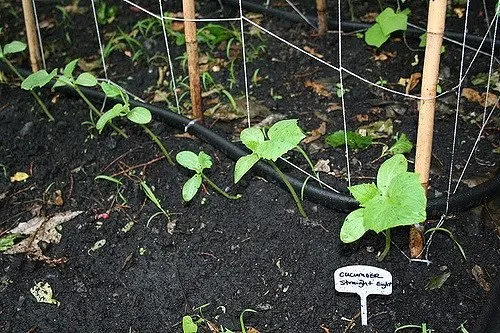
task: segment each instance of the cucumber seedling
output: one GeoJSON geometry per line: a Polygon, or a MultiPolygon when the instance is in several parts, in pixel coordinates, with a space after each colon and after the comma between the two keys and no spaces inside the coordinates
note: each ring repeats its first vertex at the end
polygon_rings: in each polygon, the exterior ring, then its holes
{"type": "Polygon", "coordinates": [[[112,82],[99,82],[95,76],[88,72],[84,72],[75,77],[73,73],[75,69],[79,59],[75,59],[66,65],[62,71],[62,75],[55,69],[49,73],[45,70],[41,70],[28,76],[22,83],[21,87],[26,90],[31,90],[37,87],[42,87],[48,84],[53,80],[56,81],[52,89],[63,86],[67,86],[73,89],[99,118],[96,124],[96,128],[100,134],[107,123],[119,134],[128,139],[128,135],[124,131],[113,124],[111,120],[121,117],[125,117],[130,121],[139,125],[158,146],[169,163],[173,165],[174,163],[169,153],[159,139],[146,125],[152,118],[150,111],[142,106],[131,108],[129,101],[129,95],[123,88],[112,82]],[[103,113],[98,110],[81,90],[79,86],[90,87],[99,86],[108,98],[119,98],[122,103],[117,103],[109,110],[103,113]]]}
{"type": "MultiPolygon", "coordinates": [[[[20,80],[24,80],[24,78],[19,72],[6,57],[7,55],[12,54],[19,53],[25,50],[27,46],[25,43],[18,41],[13,41],[5,45],[4,46],[0,45],[0,61],[4,62],[9,68],[20,80]]],[[[35,98],[36,101],[42,109],[51,122],[55,120],[51,113],[48,110],[44,102],[40,98],[34,90],[30,90],[31,95],[35,98]]]]}
{"type": "Polygon", "coordinates": [[[211,168],[212,164],[212,160],[210,156],[202,151],[197,155],[193,152],[189,151],[183,151],[176,154],[176,159],[179,164],[188,169],[195,171],[195,173],[189,180],[184,183],[182,190],[182,194],[183,200],[187,202],[193,199],[200,187],[203,180],[207,182],[212,188],[225,197],[233,200],[241,198],[240,194],[233,196],[224,191],[208,178],[203,172],[203,170],[211,168]]]}
{"type": "Polygon", "coordinates": [[[397,154],[384,162],[378,170],[376,183],[355,185],[347,188],[362,207],[353,211],[345,219],[340,232],[340,240],[346,243],[354,242],[363,236],[367,231],[372,230],[376,232],[386,231],[386,253],[390,244],[390,234],[388,229],[398,226],[411,225],[425,221],[427,199],[417,173],[407,171],[407,161],[403,154],[397,154]]]}
{"type": "Polygon", "coordinates": [[[254,127],[247,128],[242,131],[240,135],[240,139],[246,147],[252,151],[251,154],[243,156],[236,162],[234,174],[234,182],[236,183],[261,159],[266,159],[281,178],[294,199],[300,213],[303,217],[307,218],[307,215],[297,194],[285,175],[278,167],[275,162],[290,150],[300,148],[299,143],[306,137],[297,124],[297,119],[289,119],[280,121],[271,126],[267,132],[260,128],[254,127]]]}

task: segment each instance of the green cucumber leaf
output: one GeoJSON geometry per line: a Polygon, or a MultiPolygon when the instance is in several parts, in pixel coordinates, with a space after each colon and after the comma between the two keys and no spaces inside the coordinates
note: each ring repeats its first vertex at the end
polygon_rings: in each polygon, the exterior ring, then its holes
{"type": "Polygon", "coordinates": [[[342,242],[346,243],[350,243],[355,241],[362,237],[369,229],[365,228],[363,220],[364,208],[359,209],[355,210],[348,215],[345,220],[341,228],[340,234],[340,238],[342,242]]]}
{"type": "Polygon", "coordinates": [[[372,183],[368,184],[363,184],[355,185],[348,187],[348,188],[350,192],[353,196],[361,205],[362,206],[364,206],[366,202],[367,202],[377,195],[381,194],[376,185],[372,183]]]}
{"type": "Polygon", "coordinates": [[[80,74],[75,81],[75,84],[87,87],[91,87],[96,86],[98,82],[97,81],[96,77],[90,73],[86,73],[86,72],[80,74]]]}
{"type": "Polygon", "coordinates": [[[64,69],[63,71],[63,75],[68,78],[70,79],[73,78],[73,72],[79,60],[80,59],[75,59],[67,64],[64,69]]]}
{"type": "Polygon", "coordinates": [[[406,30],[407,26],[408,12],[403,12],[395,13],[392,8],[387,8],[379,14],[376,18],[376,22],[379,23],[383,34],[386,36],[388,36],[394,32],[400,30],[406,30]]]}
{"type": "Polygon", "coordinates": [[[152,119],[152,117],[151,112],[147,109],[143,107],[135,107],[129,111],[127,114],[127,118],[131,121],[137,124],[145,124],[149,123],[152,119]]]}
{"type": "Polygon", "coordinates": [[[255,127],[251,127],[243,130],[240,134],[240,139],[247,148],[254,152],[261,143],[265,141],[265,138],[263,133],[261,129],[255,127]]]}
{"type": "Polygon", "coordinates": [[[25,50],[27,46],[25,43],[18,41],[12,41],[12,42],[5,45],[3,49],[3,56],[5,56],[9,54],[12,54],[24,51],[25,50]]]}
{"type": "Polygon", "coordinates": [[[57,74],[57,70],[53,70],[50,74],[45,70],[40,70],[36,72],[31,74],[27,77],[25,78],[21,84],[21,88],[25,90],[31,90],[36,87],[42,87],[44,86],[52,80],[57,74]]]}
{"type": "Polygon", "coordinates": [[[407,161],[403,154],[397,154],[385,161],[380,167],[377,174],[377,187],[382,194],[386,194],[389,186],[391,182],[394,178],[407,171],[407,161]]]}
{"type": "Polygon", "coordinates": [[[403,133],[398,137],[396,137],[396,142],[387,150],[394,155],[399,154],[403,154],[408,153],[412,150],[413,146],[413,144],[407,137],[405,133],[403,133]]]}
{"type": "Polygon", "coordinates": [[[198,191],[200,186],[202,182],[202,178],[201,174],[197,173],[196,174],[192,176],[189,180],[185,182],[182,188],[182,194],[183,200],[187,202],[188,201],[192,200],[198,191]]]}
{"type": "Polygon", "coordinates": [[[235,166],[234,179],[234,183],[236,183],[252,168],[254,164],[258,162],[260,158],[257,154],[253,153],[254,154],[247,155],[242,157],[238,159],[235,166]]]}
{"type": "Polygon", "coordinates": [[[125,113],[127,108],[121,104],[115,104],[113,108],[105,112],[98,120],[96,124],[96,129],[101,133],[103,129],[106,124],[114,119],[114,118],[122,116],[122,113],[125,113]]]}

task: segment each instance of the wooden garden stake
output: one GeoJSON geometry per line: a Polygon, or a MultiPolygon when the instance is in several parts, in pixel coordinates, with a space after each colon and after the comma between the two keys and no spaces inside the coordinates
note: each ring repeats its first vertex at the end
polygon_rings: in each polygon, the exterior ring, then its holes
{"type": "Polygon", "coordinates": [[[184,23],[187,56],[190,87],[190,93],[192,106],[193,118],[203,120],[203,116],[201,102],[201,89],[200,85],[199,62],[197,39],[196,24],[193,20],[195,19],[195,4],[194,0],[183,0],[183,13],[186,20],[184,23]]]}
{"type": "MultiPolygon", "coordinates": [[[[427,31],[427,36],[422,81],[421,95],[422,99],[419,106],[419,116],[416,149],[415,170],[419,175],[420,181],[425,190],[427,191],[432,150],[436,90],[438,82],[439,69],[441,50],[445,24],[447,0],[431,0],[429,3],[427,31]]],[[[424,241],[423,230],[423,225],[415,225],[410,232],[410,254],[412,258],[417,258],[422,254],[424,241]]]]}
{"type": "Polygon", "coordinates": [[[318,19],[318,33],[321,35],[325,34],[328,30],[327,12],[326,11],[327,4],[327,0],[316,0],[316,4],[318,19]]]}
{"type": "Polygon", "coordinates": [[[41,60],[38,38],[36,31],[36,26],[34,12],[31,0],[22,0],[23,15],[24,17],[28,46],[30,57],[30,61],[31,67],[33,72],[37,72],[40,68],[41,60]]]}

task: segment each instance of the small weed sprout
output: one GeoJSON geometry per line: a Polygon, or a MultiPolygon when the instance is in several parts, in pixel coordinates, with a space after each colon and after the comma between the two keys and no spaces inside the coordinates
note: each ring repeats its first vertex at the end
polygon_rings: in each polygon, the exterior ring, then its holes
{"type": "Polygon", "coordinates": [[[183,151],[176,154],[176,159],[179,164],[188,169],[195,171],[195,174],[183,185],[182,192],[183,200],[187,202],[193,199],[200,187],[203,180],[207,182],[212,188],[225,197],[233,200],[242,198],[240,194],[233,196],[224,191],[208,178],[203,172],[203,170],[211,168],[212,164],[212,160],[210,156],[202,151],[197,155],[193,152],[189,151],[183,151]]]}
{"type": "Polygon", "coordinates": [[[339,83],[337,83],[335,88],[337,97],[340,98],[346,94],[346,93],[350,92],[350,89],[343,86],[339,83]]]}
{"type": "MultiPolygon", "coordinates": [[[[346,243],[354,242],[363,236],[369,229],[378,233],[397,226],[411,225],[425,221],[426,217],[426,205],[427,201],[425,192],[419,181],[418,174],[407,171],[407,161],[403,154],[397,154],[387,160],[380,166],[377,176],[377,183],[355,185],[347,188],[362,207],[350,213],[346,218],[342,226],[340,233],[341,240],[346,243]]],[[[386,232],[386,237],[389,237],[389,232],[386,232]]]]}
{"type": "Polygon", "coordinates": [[[375,84],[380,86],[383,87],[387,86],[388,82],[387,80],[381,77],[379,77],[379,80],[375,82],[375,84]]]}
{"type": "MultiPolygon", "coordinates": [[[[18,41],[13,41],[3,46],[0,45],[0,61],[4,62],[9,68],[20,80],[24,80],[24,78],[19,72],[12,64],[7,58],[7,55],[12,54],[23,52],[27,46],[25,43],[18,41]]],[[[30,90],[31,95],[35,98],[36,101],[42,109],[51,122],[55,120],[48,110],[45,104],[40,98],[34,90],[30,90]]]]}
{"type": "Polygon", "coordinates": [[[94,178],[94,180],[102,180],[110,182],[116,184],[116,188],[115,201],[119,203],[118,198],[122,201],[120,204],[125,205],[127,204],[127,199],[124,197],[123,192],[123,188],[124,186],[120,179],[105,175],[99,175],[94,178]]]}
{"type": "Polygon", "coordinates": [[[246,147],[252,151],[252,153],[241,157],[236,163],[234,174],[234,182],[236,183],[261,159],[267,160],[273,168],[279,175],[291,194],[302,216],[307,218],[307,215],[297,194],[285,175],[281,171],[275,163],[276,160],[284,155],[290,150],[297,148],[299,144],[305,137],[305,135],[297,124],[297,119],[277,121],[266,133],[263,129],[255,127],[247,128],[242,131],[240,135],[240,139],[246,147]]]}
{"type": "Polygon", "coordinates": [[[159,215],[163,215],[169,218],[171,214],[163,208],[160,202],[160,201],[155,195],[153,191],[150,186],[145,182],[147,181],[142,181],[138,184],[143,191],[149,200],[154,203],[154,204],[160,211],[152,215],[148,220],[146,225],[149,226],[149,224],[155,217],[159,215]]]}

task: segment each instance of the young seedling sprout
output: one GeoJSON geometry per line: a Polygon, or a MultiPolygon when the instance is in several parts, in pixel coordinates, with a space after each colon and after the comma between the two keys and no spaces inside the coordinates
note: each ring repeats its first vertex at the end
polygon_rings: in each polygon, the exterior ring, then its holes
{"type": "Polygon", "coordinates": [[[220,188],[203,173],[203,170],[211,168],[212,164],[212,160],[210,156],[202,151],[197,155],[193,152],[189,151],[183,151],[176,154],[176,159],[179,164],[188,169],[195,171],[195,174],[183,185],[182,192],[183,200],[187,202],[193,199],[202,184],[202,180],[206,181],[212,188],[225,197],[233,200],[241,198],[240,193],[235,196],[229,194],[220,188]]]}
{"type": "MultiPolygon", "coordinates": [[[[25,43],[18,41],[13,41],[13,42],[6,44],[3,48],[0,44],[0,61],[4,62],[9,68],[20,80],[24,80],[24,78],[19,72],[6,57],[7,55],[17,53],[24,51],[27,47],[25,43]]],[[[30,90],[31,95],[34,97],[36,101],[40,106],[49,119],[50,121],[54,121],[54,118],[48,110],[46,106],[34,90],[30,90]]]]}
{"type": "Polygon", "coordinates": [[[278,167],[275,163],[277,159],[281,157],[290,150],[297,148],[299,144],[305,137],[305,135],[297,124],[297,119],[291,119],[289,120],[283,120],[276,123],[266,132],[262,128],[253,127],[244,129],[240,134],[240,138],[243,143],[252,153],[242,157],[236,162],[234,176],[234,182],[236,183],[261,159],[267,160],[273,168],[279,175],[290,192],[297,206],[300,214],[307,219],[307,215],[297,194],[285,175],[278,167]]]}
{"type": "Polygon", "coordinates": [[[52,88],[67,86],[75,90],[90,108],[99,118],[96,124],[96,129],[101,133],[105,125],[108,124],[119,134],[128,139],[128,135],[112,123],[113,119],[119,117],[125,117],[132,122],[140,125],[143,129],[158,146],[170,164],[174,163],[169,153],[159,139],[146,125],[152,118],[150,111],[143,107],[130,107],[128,94],[119,86],[113,83],[104,82],[100,82],[90,73],[85,72],[80,74],[75,78],[73,74],[79,59],[75,59],[66,65],[61,76],[55,68],[50,74],[44,70],[39,71],[30,75],[22,82],[21,87],[26,90],[31,90],[37,87],[43,87],[55,79],[56,81],[52,88]],[[94,87],[99,85],[108,98],[120,98],[123,103],[117,103],[109,110],[102,114],[86,96],[78,86],[90,87],[94,87]]]}

